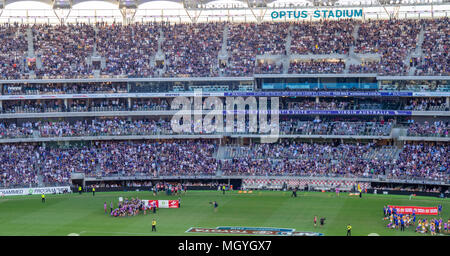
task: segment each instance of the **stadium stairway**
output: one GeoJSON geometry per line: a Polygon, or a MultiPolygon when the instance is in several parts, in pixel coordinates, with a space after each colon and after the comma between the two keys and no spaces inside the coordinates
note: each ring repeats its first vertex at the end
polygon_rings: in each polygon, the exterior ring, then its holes
{"type": "Polygon", "coordinates": [[[229,56],[227,49],[228,33],[229,33],[228,24],[225,24],[222,37],[222,41],[221,50],[219,51],[218,58],[219,63],[218,64],[219,76],[224,76],[223,71],[220,67],[220,61],[225,61],[227,64],[228,60],[228,56],[229,56]]]}
{"type": "Polygon", "coordinates": [[[290,57],[288,56],[291,56],[291,47],[292,37],[291,32],[293,28],[293,24],[290,24],[288,30],[285,46],[286,54],[282,62],[283,64],[283,73],[286,74],[288,73],[290,64],[290,57]]]}
{"type": "MultiPolygon", "coordinates": [[[[36,58],[36,68],[39,69],[42,67],[42,62],[40,57],[38,56],[36,56],[34,47],[33,34],[31,27],[28,27],[26,31],[26,37],[28,49],[27,50],[27,57],[32,58],[36,58]]],[[[35,71],[33,70],[28,70],[28,69],[28,68],[24,66],[22,69],[25,73],[27,69],[28,71],[29,73],[29,78],[31,79],[35,79],[36,77],[35,71]]]]}
{"type": "Polygon", "coordinates": [[[356,24],[352,33],[353,39],[354,37],[354,41],[355,43],[352,45],[356,45],[356,40],[357,40],[359,32],[360,24],[356,24]]]}
{"type": "MultiPolygon", "coordinates": [[[[162,45],[165,40],[164,32],[163,31],[162,27],[159,27],[159,28],[158,47],[155,56],[151,58],[151,60],[153,64],[153,66],[156,66],[156,61],[163,61],[163,63],[166,63],[165,56],[165,55],[162,49],[162,45]]],[[[164,74],[166,70],[166,66],[164,65],[165,66],[161,69],[157,69],[158,71],[158,76],[162,76],[163,72],[164,74]]]]}
{"type": "Polygon", "coordinates": [[[354,50],[355,50],[356,40],[357,40],[360,26],[360,24],[356,24],[352,33],[353,39],[354,37],[354,42],[350,45],[348,55],[346,59],[345,60],[345,66],[344,73],[349,73],[349,69],[351,65],[360,65],[361,63],[361,58],[356,54],[354,50]]]}
{"type": "Polygon", "coordinates": [[[218,150],[217,150],[215,158],[219,160],[222,160],[227,159],[227,153],[228,147],[224,146],[219,146],[218,150]]]}
{"type": "MultiPolygon", "coordinates": [[[[416,47],[413,52],[410,53],[405,61],[406,65],[409,65],[409,60],[414,57],[415,58],[420,58],[418,59],[422,60],[423,53],[422,46],[424,41],[425,29],[422,27],[418,35],[416,47]]],[[[409,71],[409,75],[412,76],[415,74],[416,68],[417,67],[411,67],[409,71]]]]}
{"type": "Polygon", "coordinates": [[[28,57],[31,58],[35,57],[34,46],[33,39],[33,35],[31,27],[28,27],[26,33],[27,42],[28,46],[28,57]]]}

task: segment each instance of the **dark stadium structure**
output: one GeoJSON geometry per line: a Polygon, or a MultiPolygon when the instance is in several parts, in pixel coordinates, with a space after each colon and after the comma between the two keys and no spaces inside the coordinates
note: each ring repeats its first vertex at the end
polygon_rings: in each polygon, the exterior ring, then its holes
{"type": "MultiPolygon", "coordinates": [[[[188,189],[217,189],[217,184],[231,184],[237,189],[273,189],[333,190],[352,191],[358,183],[368,192],[381,191],[403,194],[414,193],[448,197],[450,182],[450,112],[449,19],[447,15],[427,18],[403,16],[391,11],[388,18],[370,19],[336,19],[271,21],[259,16],[254,21],[238,22],[231,20],[200,22],[198,9],[218,10],[223,7],[207,5],[212,1],[181,1],[186,11],[195,14],[188,23],[159,20],[142,22],[134,16],[144,1],[107,1],[118,5],[124,19],[116,23],[106,22],[79,23],[61,16],[79,1],[44,1],[55,10],[59,24],[12,21],[0,24],[0,188],[26,188],[60,186],[87,187],[96,186],[98,192],[125,189],[149,189],[158,182],[189,184],[188,189]],[[231,129],[209,131],[194,121],[195,115],[205,122],[208,96],[217,99],[214,110],[247,111],[242,123],[236,122],[240,115],[223,115],[224,127],[229,125],[231,129]],[[276,142],[266,144],[260,127],[252,129],[251,111],[258,113],[257,121],[262,122],[263,100],[279,105],[266,121],[278,120],[276,142]],[[189,130],[175,132],[173,118],[182,108],[192,114],[192,120],[184,118],[182,122],[189,130]],[[194,106],[199,97],[204,108],[201,113],[194,106]],[[251,106],[250,98],[259,104],[251,106]],[[189,102],[180,105],[179,99],[189,102]]],[[[375,7],[395,9],[410,5],[424,5],[419,1],[376,1],[375,7]]],[[[312,8],[346,8],[345,1],[302,1],[312,8]]],[[[262,10],[274,1],[241,1],[245,9],[262,10]]],[[[431,1],[437,6],[446,6],[447,1],[431,1]]],[[[2,1],[2,9],[14,1],[2,1]]],[[[361,4],[355,6],[363,8],[374,6],[361,4]]]]}

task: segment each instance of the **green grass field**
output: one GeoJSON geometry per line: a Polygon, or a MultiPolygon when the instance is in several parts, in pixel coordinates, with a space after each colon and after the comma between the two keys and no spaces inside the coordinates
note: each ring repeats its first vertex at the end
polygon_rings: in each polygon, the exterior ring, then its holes
{"type": "MultiPolygon", "coordinates": [[[[306,192],[299,192],[297,198],[292,198],[290,192],[266,191],[255,191],[251,194],[238,194],[237,191],[228,192],[224,195],[217,191],[190,191],[181,196],[182,204],[180,209],[159,209],[156,214],[150,214],[131,217],[113,217],[104,214],[103,205],[106,200],[108,205],[112,199],[117,207],[118,197],[138,197],[142,199],[155,199],[150,192],[99,192],[93,197],[91,193],[58,195],[47,195],[47,203],[42,203],[39,195],[34,196],[8,197],[0,200],[0,236],[21,236],[25,235],[36,236],[47,235],[66,236],[72,232],[84,236],[104,236],[167,235],[171,236],[196,235],[184,232],[191,227],[213,228],[220,226],[265,227],[294,228],[298,231],[320,232],[327,236],[346,236],[346,225],[350,223],[353,227],[352,234],[356,236],[366,236],[370,233],[376,233],[383,236],[417,235],[411,227],[405,232],[387,229],[382,212],[383,205],[391,204],[409,206],[436,206],[440,203],[443,207],[442,217],[446,222],[450,215],[450,200],[427,197],[416,197],[411,200],[406,196],[365,194],[361,198],[342,193],[338,198],[334,193],[306,192]],[[314,215],[327,218],[324,227],[314,227],[313,220],[314,215]],[[158,232],[151,232],[151,218],[157,218],[158,232]],[[216,213],[209,202],[216,200],[220,206],[216,213]]],[[[160,193],[156,199],[178,199],[178,196],[167,196],[160,193]]]]}

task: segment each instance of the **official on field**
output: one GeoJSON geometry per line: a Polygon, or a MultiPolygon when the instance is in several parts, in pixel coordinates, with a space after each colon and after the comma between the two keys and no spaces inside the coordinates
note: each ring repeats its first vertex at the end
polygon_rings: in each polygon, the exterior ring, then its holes
{"type": "Polygon", "coordinates": [[[152,232],[156,232],[156,223],[157,223],[155,219],[153,219],[152,222],[152,232]]]}
{"type": "Polygon", "coordinates": [[[347,226],[347,236],[351,236],[351,231],[352,227],[349,223],[347,226]]]}

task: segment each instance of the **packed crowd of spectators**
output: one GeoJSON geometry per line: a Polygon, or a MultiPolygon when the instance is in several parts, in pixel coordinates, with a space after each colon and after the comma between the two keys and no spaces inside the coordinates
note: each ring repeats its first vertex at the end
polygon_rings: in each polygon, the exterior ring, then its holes
{"type": "Polygon", "coordinates": [[[294,23],[291,32],[291,54],[348,54],[350,46],[351,46],[354,40],[352,34],[354,30],[355,22],[349,19],[345,19],[336,21],[326,20],[319,22],[310,22],[294,23]]]}
{"type": "Polygon", "coordinates": [[[307,98],[307,99],[299,101],[291,101],[281,102],[282,106],[283,106],[282,109],[295,110],[307,110],[311,109],[322,110],[339,110],[350,109],[351,103],[348,101],[338,101],[334,100],[328,101],[323,100],[319,102],[315,102],[315,100],[311,98],[307,98]]]}
{"type": "Polygon", "coordinates": [[[440,121],[430,122],[426,121],[422,123],[420,122],[410,122],[415,120],[410,120],[408,130],[408,136],[429,136],[444,137],[448,137],[449,135],[450,129],[450,125],[449,121],[440,121]]]}
{"type": "Polygon", "coordinates": [[[34,47],[36,55],[41,58],[42,66],[40,69],[35,69],[36,76],[40,78],[84,78],[92,75],[92,66],[88,63],[87,58],[91,56],[93,51],[95,32],[93,26],[84,24],[52,25],[46,24],[32,25],[34,47]]]}
{"type": "MultiPolygon", "coordinates": [[[[25,122],[20,125],[13,123],[0,122],[0,138],[28,138],[32,136],[41,137],[63,137],[86,136],[114,136],[137,135],[163,135],[180,134],[177,130],[174,130],[172,121],[162,119],[156,120],[139,119],[135,120],[129,120],[117,118],[111,119],[99,119],[70,122],[66,121],[47,121],[25,122]]],[[[280,134],[323,135],[356,135],[389,136],[393,125],[391,122],[367,122],[361,121],[357,122],[335,121],[316,121],[282,120],[279,124],[279,128],[280,134]]],[[[190,132],[181,132],[181,134],[212,134],[207,126],[202,127],[201,132],[197,132],[194,127],[194,123],[192,120],[190,132]]],[[[244,133],[258,133],[258,130],[251,130],[248,122],[245,122],[244,133]]],[[[233,133],[241,133],[241,124],[236,122],[233,127],[233,133]]],[[[226,125],[226,120],[224,123],[224,130],[226,125]]]]}
{"type": "Polygon", "coordinates": [[[310,60],[312,61],[297,61],[291,62],[289,68],[288,73],[307,74],[312,74],[333,73],[341,73],[344,71],[345,67],[345,63],[341,60],[337,62],[323,61],[316,61],[310,60]]]}
{"type": "Polygon", "coordinates": [[[255,23],[228,23],[228,42],[227,49],[229,56],[228,63],[224,70],[224,74],[227,76],[246,76],[254,74],[256,63],[256,55],[285,55],[286,51],[285,47],[288,30],[290,24],[283,22],[264,22],[259,24],[255,23]]]}
{"type": "Polygon", "coordinates": [[[391,172],[388,176],[390,178],[397,178],[420,179],[424,177],[433,180],[446,180],[448,181],[450,173],[449,158],[450,144],[435,145],[423,143],[418,144],[408,144],[404,145],[403,149],[395,163],[391,172]]]}
{"type": "Polygon", "coordinates": [[[279,74],[283,73],[283,63],[278,64],[276,63],[272,63],[265,62],[261,63],[258,63],[255,68],[255,74],[279,74]]]}
{"type": "MultiPolygon", "coordinates": [[[[403,75],[407,73],[408,67],[404,62],[408,54],[416,48],[417,41],[421,26],[421,20],[408,20],[373,20],[369,22],[361,23],[355,45],[355,53],[358,53],[367,54],[365,53],[378,54],[382,57],[376,68],[377,73],[383,75],[392,74],[399,75],[403,75]]],[[[374,70],[372,65],[365,65],[361,68],[355,67],[351,70],[361,72],[367,71],[371,74],[374,70]]]]}
{"type": "Polygon", "coordinates": [[[222,37],[225,23],[199,23],[197,24],[172,24],[163,27],[164,35],[164,42],[162,48],[166,55],[166,72],[163,74],[168,77],[187,76],[201,77],[210,76],[218,76],[218,62],[217,58],[222,46],[222,37]]]}
{"type": "MultiPolygon", "coordinates": [[[[420,30],[424,28],[423,58],[414,61],[416,68],[416,75],[444,75],[449,73],[448,58],[448,18],[427,20],[373,20],[359,23],[360,27],[355,39],[353,34],[358,21],[347,20],[293,23],[285,22],[241,23],[207,23],[185,24],[153,23],[137,23],[129,25],[98,23],[94,25],[82,24],[54,25],[3,25],[0,29],[0,39],[2,46],[0,73],[4,79],[28,78],[28,70],[33,70],[38,78],[63,78],[92,77],[94,68],[89,58],[97,54],[105,59],[105,65],[101,70],[101,75],[110,76],[147,77],[160,76],[153,59],[158,49],[159,30],[165,32],[161,47],[166,59],[164,76],[217,76],[221,74],[228,76],[247,76],[256,73],[282,73],[283,69],[278,65],[266,64],[256,65],[256,55],[286,55],[286,44],[289,31],[291,38],[291,54],[339,54],[348,55],[351,47],[355,46],[355,53],[379,54],[380,61],[365,61],[360,65],[350,65],[349,70],[353,72],[405,75],[410,67],[405,59],[416,47],[420,30]],[[27,28],[32,29],[35,52],[42,65],[39,69],[35,60],[26,65],[27,40],[26,33],[27,28]],[[227,49],[229,56],[226,67],[219,67],[218,55],[222,45],[224,27],[228,27],[227,49]]],[[[325,61],[321,64],[291,65],[289,73],[309,73],[313,72],[340,73],[344,71],[342,65],[332,64],[325,61]]]]}
{"type": "Polygon", "coordinates": [[[126,83],[120,83],[102,82],[92,83],[87,82],[83,83],[34,83],[12,84],[7,84],[3,85],[2,95],[32,95],[55,94],[62,94],[95,93],[124,93],[128,92],[126,83]]]}
{"type": "Polygon", "coordinates": [[[360,65],[350,64],[349,68],[349,72],[352,73],[378,73],[379,66],[379,62],[375,61],[362,61],[360,65]]]}
{"type": "Polygon", "coordinates": [[[450,75],[449,54],[449,49],[450,41],[449,37],[450,31],[450,26],[448,17],[440,19],[427,20],[425,28],[424,39],[422,46],[422,50],[424,55],[422,60],[419,60],[419,64],[417,66],[415,75],[450,75]]]}
{"type": "Polygon", "coordinates": [[[383,175],[387,172],[390,164],[388,159],[380,159],[368,157],[373,149],[373,145],[342,144],[335,146],[328,144],[286,142],[274,145],[266,144],[262,144],[252,145],[247,152],[231,159],[223,161],[221,167],[222,171],[226,174],[233,175],[249,175],[276,176],[280,175],[303,176],[328,176],[351,177],[363,177],[383,175]]]}
{"type": "Polygon", "coordinates": [[[147,142],[93,142],[92,145],[79,148],[46,148],[29,144],[2,144],[0,155],[0,186],[19,185],[36,185],[38,181],[38,176],[42,176],[42,181],[47,183],[56,182],[62,183],[70,180],[70,173],[79,172],[95,176],[105,176],[118,175],[122,176],[147,175],[210,175],[215,174],[217,167],[217,161],[213,157],[216,147],[215,143],[208,143],[204,141],[173,141],[159,142],[149,141],[147,142]]]}
{"type": "Polygon", "coordinates": [[[444,98],[413,98],[408,101],[408,102],[404,107],[405,110],[427,111],[445,111],[449,109],[449,108],[446,103],[446,99],[444,98]]]}
{"type": "Polygon", "coordinates": [[[0,154],[0,186],[25,186],[36,185],[39,181],[63,183],[70,181],[70,173],[81,172],[89,176],[127,176],[144,175],[148,176],[215,175],[218,170],[225,175],[253,175],[272,176],[283,175],[345,177],[376,177],[384,175],[390,178],[445,180],[449,179],[448,153],[450,148],[445,144],[437,145],[424,143],[416,144],[404,144],[399,156],[395,157],[396,147],[384,147],[373,144],[327,144],[281,141],[276,144],[254,144],[250,146],[228,147],[224,158],[218,159],[214,156],[220,146],[213,141],[193,140],[170,140],[157,142],[153,141],[117,142],[93,142],[84,146],[77,146],[70,148],[46,147],[29,144],[2,144],[0,154]]]}
{"type": "Polygon", "coordinates": [[[390,122],[386,122],[382,121],[378,122],[363,122],[323,121],[298,121],[291,120],[287,121],[280,121],[280,134],[291,134],[314,135],[344,135],[367,136],[369,135],[374,136],[389,136],[394,125],[390,122]]]}
{"type": "MultiPolygon", "coordinates": [[[[352,73],[377,73],[383,75],[406,75],[414,65],[416,75],[445,75],[450,73],[448,62],[448,17],[428,20],[409,19],[391,20],[371,20],[363,22],[348,20],[291,23],[287,22],[240,23],[218,22],[187,24],[153,23],[137,23],[128,25],[99,23],[94,25],[81,23],[64,25],[1,25],[0,30],[0,41],[3,50],[0,56],[0,73],[3,79],[29,78],[30,71],[34,71],[38,78],[80,78],[93,77],[95,70],[99,70],[102,76],[153,77],[163,76],[167,77],[192,76],[206,77],[223,75],[228,76],[249,76],[255,73],[283,73],[282,65],[266,64],[257,64],[257,55],[270,60],[270,55],[285,56],[289,50],[291,54],[340,54],[330,58],[347,58],[353,46],[355,54],[374,54],[362,57],[362,64],[351,64],[348,69],[352,73]],[[228,32],[227,45],[228,58],[225,65],[219,64],[219,53],[222,48],[224,31],[227,26],[228,32]],[[423,57],[406,58],[416,49],[421,29],[425,32],[422,47],[423,57]],[[28,48],[27,29],[31,29],[36,58],[26,60],[28,48]],[[160,48],[165,59],[160,64],[155,61],[160,35],[162,35],[160,48]],[[91,57],[104,58],[101,64],[94,64],[91,57]],[[290,49],[285,48],[290,37],[290,49]]],[[[289,73],[344,73],[344,62],[332,63],[328,61],[291,63],[289,73]]]]}
{"type": "Polygon", "coordinates": [[[26,36],[26,32],[27,26],[17,24],[3,23],[0,27],[0,75],[1,79],[20,79],[25,77],[25,73],[26,64],[25,66],[26,54],[28,48],[26,36]]]}
{"type": "Polygon", "coordinates": [[[23,187],[36,186],[38,183],[38,173],[39,152],[35,151],[35,147],[31,145],[5,144],[0,144],[0,187],[23,187]]]}
{"type": "Polygon", "coordinates": [[[107,76],[149,77],[154,76],[156,67],[152,65],[152,56],[154,56],[158,48],[158,44],[159,30],[162,25],[161,23],[137,23],[124,26],[120,24],[112,24],[98,23],[97,26],[98,31],[96,35],[96,42],[98,54],[106,59],[105,68],[101,68],[101,74],[107,76]]]}
{"type": "Polygon", "coordinates": [[[40,101],[30,100],[18,101],[20,102],[12,101],[4,101],[2,108],[2,113],[30,113],[51,112],[60,112],[65,110],[64,103],[60,100],[44,100],[40,101]]]}

